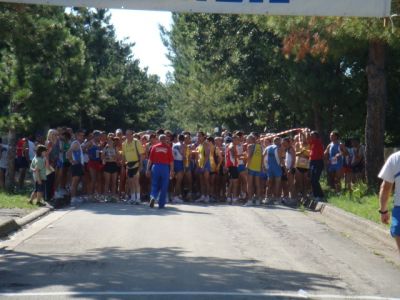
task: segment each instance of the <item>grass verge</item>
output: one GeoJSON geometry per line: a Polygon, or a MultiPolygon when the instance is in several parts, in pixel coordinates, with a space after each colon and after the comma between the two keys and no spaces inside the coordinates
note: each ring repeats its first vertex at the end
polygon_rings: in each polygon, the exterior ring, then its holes
{"type": "MultiPolygon", "coordinates": [[[[332,196],[328,198],[328,203],[333,205],[346,211],[375,222],[381,224],[380,218],[380,214],[378,213],[379,207],[378,195],[370,195],[357,199],[348,195],[344,194],[339,196],[332,196]]],[[[391,201],[389,210],[392,210],[393,205],[391,201]]]]}
{"type": "Polygon", "coordinates": [[[38,206],[34,205],[28,203],[29,196],[26,194],[9,194],[4,192],[0,192],[0,208],[17,208],[31,210],[38,208],[38,206]]]}
{"type": "MultiPolygon", "coordinates": [[[[378,211],[379,209],[379,202],[378,195],[369,193],[367,187],[364,183],[358,183],[353,186],[353,191],[351,194],[347,192],[337,195],[334,193],[329,191],[327,187],[324,187],[328,202],[329,203],[337,207],[361,217],[375,222],[381,224],[380,215],[378,211]]],[[[393,209],[393,202],[392,199],[389,203],[389,210],[393,209]]]]}

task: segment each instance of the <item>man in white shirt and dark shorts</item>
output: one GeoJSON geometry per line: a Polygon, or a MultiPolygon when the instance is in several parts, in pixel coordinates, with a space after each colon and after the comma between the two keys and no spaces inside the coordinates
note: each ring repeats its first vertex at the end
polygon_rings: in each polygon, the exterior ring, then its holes
{"type": "Polygon", "coordinates": [[[385,224],[389,224],[390,218],[390,214],[388,210],[388,204],[391,194],[393,187],[393,183],[395,185],[394,207],[392,212],[391,233],[392,237],[395,238],[399,250],[400,252],[400,150],[390,156],[387,160],[379,174],[378,177],[382,179],[383,181],[381,185],[379,196],[380,204],[380,208],[379,212],[381,215],[381,221],[385,224]]]}

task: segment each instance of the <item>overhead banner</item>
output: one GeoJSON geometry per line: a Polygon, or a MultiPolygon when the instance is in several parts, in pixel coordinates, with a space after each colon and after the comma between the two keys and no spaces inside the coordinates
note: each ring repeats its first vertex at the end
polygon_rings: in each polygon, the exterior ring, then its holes
{"type": "Polygon", "coordinates": [[[0,0],[0,2],[55,5],[71,7],[73,6],[80,7],[113,8],[120,9],[148,10],[182,12],[189,12],[247,14],[282,15],[303,16],[344,16],[367,17],[385,17],[390,16],[391,0],[0,0]]]}

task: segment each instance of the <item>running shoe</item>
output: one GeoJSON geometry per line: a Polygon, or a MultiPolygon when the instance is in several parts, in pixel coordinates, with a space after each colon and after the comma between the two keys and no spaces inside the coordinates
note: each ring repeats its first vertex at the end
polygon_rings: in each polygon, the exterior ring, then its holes
{"type": "Polygon", "coordinates": [[[150,198],[149,206],[150,208],[154,208],[155,203],[155,199],[154,198],[150,198]]]}

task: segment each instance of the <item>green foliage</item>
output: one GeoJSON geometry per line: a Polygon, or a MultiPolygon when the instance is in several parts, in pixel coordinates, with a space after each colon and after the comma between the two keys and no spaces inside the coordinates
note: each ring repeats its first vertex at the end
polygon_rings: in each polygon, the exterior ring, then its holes
{"type": "Polygon", "coordinates": [[[114,27],[110,24],[110,16],[107,10],[73,9],[67,12],[62,8],[47,6],[37,6],[2,4],[0,8],[1,41],[0,48],[0,127],[5,128],[15,127],[19,131],[31,131],[61,125],[76,127],[113,129],[117,127],[143,129],[159,125],[162,121],[161,107],[166,104],[164,88],[157,77],[151,76],[139,68],[139,61],[133,58],[131,49],[134,45],[116,39],[114,27]]]}
{"type": "Polygon", "coordinates": [[[355,183],[352,187],[352,192],[346,194],[354,201],[358,201],[356,202],[362,203],[365,197],[366,197],[369,195],[369,191],[368,187],[365,183],[361,182],[357,182],[359,183],[355,183]]]}
{"type": "Polygon", "coordinates": [[[33,205],[28,202],[29,198],[28,194],[9,194],[4,192],[0,192],[0,208],[19,208],[29,210],[33,210],[37,208],[37,206],[33,205]]]}
{"type": "Polygon", "coordinates": [[[324,134],[335,128],[344,133],[349,132],[359,133],[364,126],[365,115],[359,112],[365,111],[366,81],[364,66],[367,58],[366,43],[354,44],[350,38],[337,39],[336,50],[330,55],[322,55],[326,46],[324,36],[328,30],[318,30],[325,26],[334,30],[331,23],[335,19],[223,15],[187,14],[173,14],[174,23],[171,32],[163,31],[164,42],[169,48],[171,61],[175,71],[169,84],[168,125],[174,128],[207,129],[223,124],[231,128],[240,128],[246,130],[273,131],[300,126],[314,127],[324,134]],[[287,49],[285,35],[296,26],[307,26],[310,22],[314,29],[302,34],[313,38],[313,43],[309,45],[316,55],[306,54],[300,59],[293,57],[298,49],[287,49]]]}

